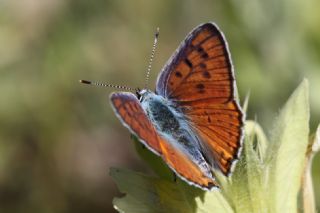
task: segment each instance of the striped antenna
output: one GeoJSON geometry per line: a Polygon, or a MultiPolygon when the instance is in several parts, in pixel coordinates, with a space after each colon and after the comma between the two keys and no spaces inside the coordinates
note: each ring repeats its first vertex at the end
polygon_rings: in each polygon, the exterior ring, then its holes
{"type": "Polygon", "coordinates": [[[86,80],[79,80],[80,83],[91,85],[97,86],[108,87],[112,88],[121,89],[129,91],[136,91],[136,90],[126,86],[115,85],[102,83],[98,82],[93,82],[86,80]]]}
{"type": "Polygon", "coordinates": [[[159,33],[159,26],[156,30],[153,46],[149,62],[146,74],[145,85],[146,90],[148,87],[149,78],[152,64],[155,53],[156,47],[158,41],[159,33]]]}

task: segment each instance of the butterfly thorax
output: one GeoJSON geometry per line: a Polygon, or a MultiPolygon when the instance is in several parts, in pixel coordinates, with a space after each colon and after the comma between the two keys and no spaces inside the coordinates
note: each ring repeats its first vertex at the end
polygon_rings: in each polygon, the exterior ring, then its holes
{"type": "Polygon", "coordinates": [[[141,94],[140,100],[142,107],[146,113],[149,119],[155,127],[158,133],[167,140],[175,145],[181,146],[183,148],[187,149],[187,150],[196,148],[194,140],[191,136],[189,127],[182,113],[177,110],[177,107],[174,106],[172,102],[161,96],[156,94],[149,90],[143,90],[139,93],[141,94]]]}
{"type": "Polygon", "coordinates": [[[181,121],[180,121],[182,118],[180,114],[173,108],[171,103],[167,100],[161,96],[156,94],[149,90],[143,90],[140,92],[141,96],[140,101],[144,110],[149,118],[155,126],[158,131],[163,133],[172,134],[170,135],[177,133],[181,127],[181,121]]]}

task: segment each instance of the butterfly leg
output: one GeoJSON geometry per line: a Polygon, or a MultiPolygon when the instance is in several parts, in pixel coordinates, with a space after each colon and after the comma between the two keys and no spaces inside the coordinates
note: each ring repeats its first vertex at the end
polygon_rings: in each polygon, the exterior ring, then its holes
{"type": "Polygon", "coordinates": [[[173,172],[173,180],[176,184],[177,180],[177,176],[175,172],[173,172]]]}

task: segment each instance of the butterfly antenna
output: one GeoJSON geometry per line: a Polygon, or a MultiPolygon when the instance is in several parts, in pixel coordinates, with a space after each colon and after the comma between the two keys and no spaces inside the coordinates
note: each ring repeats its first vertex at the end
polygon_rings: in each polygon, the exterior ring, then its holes
{"type": "Polygon", "coordinates": [[[158,40],[159,34],[159,26],[156,30],[153,46],[149,62],[146,74],[145,84],[145,88],[149,87],[148,86],[149,78],[152,64],[155,53],[156,48],[158,40]]]}
{"type": "Polygon", "coordinates": [[[86,80],[79,80],[80,83],[91,85],[97,86],[108,87],[112,88],[121,89],[129,91],[136,91],[136,90],[126,86],[116,85],[108,84],[97,82],[93,82],[86,80]]]}

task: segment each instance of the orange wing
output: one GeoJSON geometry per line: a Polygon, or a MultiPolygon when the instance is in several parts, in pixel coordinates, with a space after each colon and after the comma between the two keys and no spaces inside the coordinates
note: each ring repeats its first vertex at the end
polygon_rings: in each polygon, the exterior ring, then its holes
{"type": "Polygon", "coordinates": [[[227,176],[230,172],[232,164],[237,157],[241,146],[242,137],[243,115],[240,107],[234,98],[235,81],[232,64],[227,45],[223,35],[217,27],[211,23],[207,23],[198,27],[190,33],[163,69],[158,79],[156,92],[174,102],[184,113],[190,121],[192,127],[198,134],[201,140],[206,158],[210,161],[211,165],[219,169],[227,176]]]}
{"type": "Polygon", "coordinates": [[[162,152],[164,161],[168,164],[170,168],[174,170],[181,178],[194,185],[199,186],[204,189],[210,190],[214,187],[218,187],[218,185],[212,177],[209,177],[204,174],[194,162],[190,160],[187,156],[162,139],[160,139],[160,145],[162,152]]]}
{"type": "Polygon", "coordinates": [[[200,26],[190,33],[164,68],[158,79],[156,92],[171,100],[178,101],[179,103],[186,104],[191,101],[208,101],[216,103],[224,103],[230,101],[233,97],[233,87],[234,77],[233,77],[231,61],[228,52],[227,47],[222,35],[215,25],[209,23],[200,26]]]}
{"type": "Polygon", "coordinates": [[[120,92],[122,93],[113,93],[111,96],[111,102],[116,114],[119,118],[124,124],[133,134],[137,135],[142,142],[155,153],[162,156],[163,160],[168,164],[173,171],[181,177],[186,180],[190,183],[205,189],[210,189],[217,185],[213,178],[214,177],[207,177],[199,168],[195,163],[191,161],[189,157],[173,147],[157,133],[154,127],[147,117],[138,100],[132,93],[120,92]]]}
{"type": "Polygon", "coordinates": [[[136,96],[131,93],[125,92],[118,93],[113,93],[110,97],[113,108],[115,113],[125,126],[135,135],[139,137],[140,141],[144,143],[147,147],[157,155],[161,155],[161,150],[158,139],[158,135],[156,131],[151,122],[150,122],[141,106],[139,101],[136,96]]]}
{"type": "Polygon", "coordinates": [[[201,139],[204,149],[204,153],[212,166],[219,169],[224,175],[229,175],[233,164],[238,158],[241,147],[242,137],[243,133],[242,132],[243,123],[242,119],[243,115],[236,101],[230,101],[230,102],[223,104],[208,105],[205,107],[189,109],[185,112],[193,125],[192,126],[196,131],[201,139]]]}

